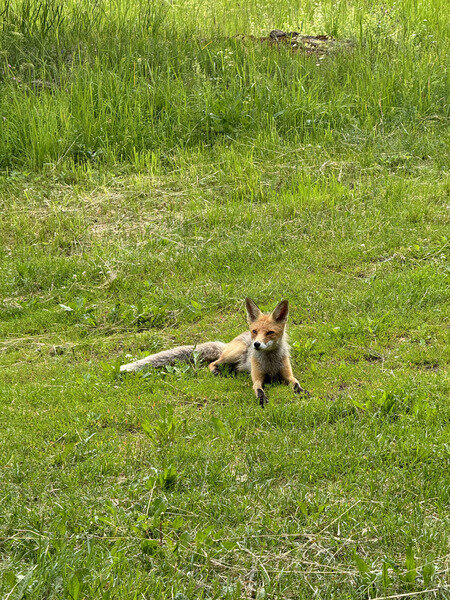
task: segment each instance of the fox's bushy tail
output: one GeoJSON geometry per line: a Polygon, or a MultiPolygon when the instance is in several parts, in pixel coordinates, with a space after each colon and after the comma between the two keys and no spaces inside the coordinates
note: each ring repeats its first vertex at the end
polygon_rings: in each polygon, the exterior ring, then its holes
{"type": "Polygon", "coordinates": [[[175,347],[175,348],[150,355],[138,361],[126,364],[120,367],[120,372],[136,372],[147,366],[151,366],[155,368],[171,365],[178,361],[188,361],[192,359],[194,351],[198,352],[199,358],[208,363],[211,363],[219,358],[225,345],[224,342],[216,341],[200,344],[196,346],[192,345],[175,347]]]}

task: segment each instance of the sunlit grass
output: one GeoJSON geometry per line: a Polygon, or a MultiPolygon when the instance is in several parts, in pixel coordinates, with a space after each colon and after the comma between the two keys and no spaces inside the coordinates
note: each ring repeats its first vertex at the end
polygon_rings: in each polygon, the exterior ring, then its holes
{"type": "Polygon", "coordinates": [[[446,95],[443,51],[438,42],[443,16],[431,3],[402,7],[373,5],[369,8],[330,4],[303,6],[304,16],[299,25],[284,23],[277,13],[289,15],[286,5],[267,6],[264,12],[255,4],[238,11],[242,21],[233,21],[233,15],[220,19],[221,5],[161,4],[58,3],[51,1],[42,3],[4,3],[2,41],[2,74],[0,154],[3,168],[38,167],[94,161],[101,164],[132,163],[137,169],[167,155],[172,149],[210,146],[227,139],[244,139],[260,145],[269,140],[332,143],[388,134],[399,127],[410,131],[438,125],[444,117],[446,95]],[[307,56],[232,36],[237,33],[266,33],[273,27],[298,28],[307,33],[326,33],[350,39],[353,44],[328,55],[307,56]],[[268,25],[255,27],[250,20],[262,13],[268,25]],[[198,11],[209,11],[210,19],[204,19],[198,11]],[[215,30],[211,28],[211,16],[216,22],[215,30]]]}
{"type": "Polygon", "coordinates": [[[448,205],[445,56],[446,7],[440,2],[239,2],[1,2],[0,117],[0,596],[10,599],[286,599],[447,598],[448,575],[448,401],[446,320],[448,311],[446,213],[448,205]],[[312,397],[295,398],[285,386],[268,385],[269,406],[263,412],[255,401],[248,376],[214,378],[198,363],[120,379],[119,364],[177,344],[231,338],[246,328],[242,301],[248,294],[269,310],[284,296],[291,301],[289,328],[295,374],[312,397]],[[309,34],[330,34],[351,43],[327,55],[306,56],[235,35],[266,36],[274,27],[309,34]]]}

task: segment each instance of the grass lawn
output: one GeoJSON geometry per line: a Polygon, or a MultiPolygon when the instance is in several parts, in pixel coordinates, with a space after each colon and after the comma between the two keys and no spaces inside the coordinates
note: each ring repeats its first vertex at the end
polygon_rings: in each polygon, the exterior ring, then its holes
{"type": "Polygon", "coordinates": [[[448,263],[448,92],[445,69],[448,9],[442,0],[386,2],[243,1],[232,6],[222,0],[172,3],[2,0],[0,12],[0,597],[8,600],[91,599],[175,600],[449,598],[449,508],[448,263]],[[214,377],[198,363],[120,377],[119,365],[175,345],[219,339],[227,341],[245,329],[245,295],[269,311],[282,297],[290,300],[289,330],[294,374],[312,396],[299,398],[287,386],[268,385],[269,406],[262,410],[253,395],[249,375],[214,377]],[[267,35],[275,27],[351,41],[322,54],[296,52],[235,34],[267,35]]]}

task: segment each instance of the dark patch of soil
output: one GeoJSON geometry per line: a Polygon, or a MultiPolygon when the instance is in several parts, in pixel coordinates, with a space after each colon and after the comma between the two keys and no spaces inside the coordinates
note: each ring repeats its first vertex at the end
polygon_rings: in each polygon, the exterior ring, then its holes
{"type": "Polygon", "coordinates": [[[277,29],[273,29],[267,37],[258,37],[242,34],[235,37],[244,41],[246,40],[255,41],[262,43],[266,43],[272,46],[290,46],[293,51],[299,51],[309,55],[316,54],[326,54],[334,50],[339,49],[349,48],[354,44],[349,40],[339,40],[327,35],[319,35],[315,36],[309,35],[302,35],[297,32],[287,32],[277,29]]]}

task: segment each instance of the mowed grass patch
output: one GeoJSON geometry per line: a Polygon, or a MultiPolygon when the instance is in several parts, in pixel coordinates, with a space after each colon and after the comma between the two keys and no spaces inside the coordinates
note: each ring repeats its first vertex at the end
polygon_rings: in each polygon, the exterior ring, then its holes
{"type": "Polygon", "coordinates": [[[152,598],[171,599],[448,598],[448,342],[447,218],[448,204],[444,7],[440,2],[387,4],[332,3],[195,4],[183,1],[176,4],[15,2],[2,4],[0,130],[0,315],[0,596],[10,599],[152,598]],[[283,385],[268,385],[269,406],[262,411],[255,400],[248,375],[212,377],[206,367],[195,363],[121,378],[119,365],[174,345],[232,338],[246,328],[243,300],[248,295],[269,311],[283,296],[290,300],[289,328],[294,372],[311,397],[297,397],[283,385]],[[310,57],[232,37],[240,33],[261,35],[276,27],[352,40],[345,52],[310,57]]]}
{"type": "Polygon", "coordinates": [[[274,150],[242,155],[239,173],[230,168],[236,150],[222,147],[217,155],[180,155],[180,169],[165,176],[133,175],[106,178],[96,188],[86,179],[69,186],[43,178],[4,180],[2,233],[7,244],[2,274],[3,306],[2,379],[4,488],[3,505],[4,590],[40,597],[72,597],[78,588],[89,597],[130,597],[130,590],[163,598],[174,592],[190,597],[239,598],[252,593],[272,597],[310,597],[311,587],[324,597],[376,595],[442,588],[446,579],[447,460],[446,399],[444,240],[445,183],[433,165],[417,160],[407,174],[378,164],[368,174],[355,155],[306,155],[294,147],[287,157],[274,150]],[[290,333],[295,371],[312,398],[294,398],[287,387],[268,386],[270,405],[264,412],[257,406],[247,376],[213,378],[200,364],[120,379],[118,364],[177,343],[231,338],[245,328],[242,299],[248,292],[268,308],[283,295],[291,299],[290,333]],[[238,184],[258,189],[258,197],[246,200],[238,184]]]}

